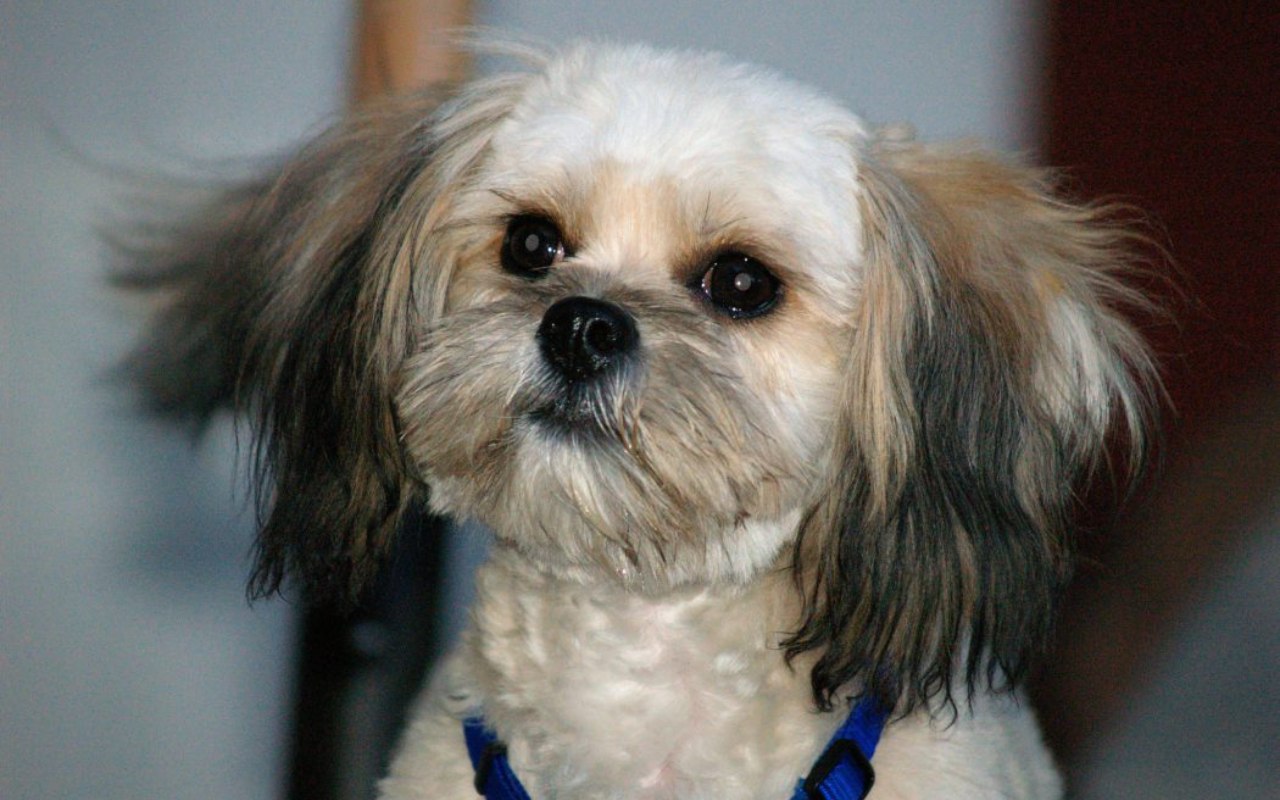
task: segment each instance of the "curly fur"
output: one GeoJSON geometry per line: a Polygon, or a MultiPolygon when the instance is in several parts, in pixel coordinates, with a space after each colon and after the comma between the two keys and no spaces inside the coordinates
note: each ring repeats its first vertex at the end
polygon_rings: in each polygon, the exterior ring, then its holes
{"type": "Polygon", "coordinates": [[[1142,301],[1123,284],[1128,236],[1107,213],[1057,200],[1047,176],[973,148],[932,146],[872,132],[837,104],[767,72],[709,55],[586,45],[531,59],[528,70],[477,82],[444,99],[413,95],[340,123],[263,179],[227,193],[180,236],[136,257],[122,279],[170,299],[131,364],[156,408],[197,417],[230,403],[253,418],[263,520],[252,590],[269,594],[290,574],[315,593],[357,595],[411,504],[489,524],[499,545],[483,572],[473,630],[423,701],[383,790],[385,797],[467,797],[471,789],[456,716],[483,707],[535,797],[758,798],[786,796],[853,699],[871,693],[897,712],[874,762],[881,776],[873,797],[1057,797],[1061,787],[1016,689],[1050,626],[1057,596],[1069,576],[1071,494],[1121,422],[1140,462],[1153,369],[1141,341],[1116,308],[1142,301]],[[637,354],[602,379],[569,389],[539,354],[538,328],[549,307],[568,296],[606,301],[636,320],[637,354]],[[783,287],[775,310],[756,319],[726,319],[690,291],[711,260],[730,250],[766,263],[783,287]],[[498,256],[508,220],[531,213],[553,220],[566,238],[566,257],[539,281],[503,272],[498,256]],[[949,705],[949,728],[934,720],[949,705]]]}

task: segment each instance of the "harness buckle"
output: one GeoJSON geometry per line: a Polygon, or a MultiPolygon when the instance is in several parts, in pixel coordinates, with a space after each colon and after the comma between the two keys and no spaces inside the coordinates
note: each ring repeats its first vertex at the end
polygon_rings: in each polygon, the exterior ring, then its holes
{"type": "Polygon", "coordinates": [[[816,762],[803,783],[803,789],[811,800],[825,800],[820,787],[835,769],[847,758],[864,778],[861,798],[865,798],[875,782],[875,772],[870,762],[855,741],[847,738],[840,738],[833,741],[816,762]]]}

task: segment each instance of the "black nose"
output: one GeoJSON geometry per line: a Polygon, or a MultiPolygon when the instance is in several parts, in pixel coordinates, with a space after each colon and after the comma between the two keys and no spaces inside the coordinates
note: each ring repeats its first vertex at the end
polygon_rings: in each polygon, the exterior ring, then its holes
{"type": "Polygon", "coordinates": [[[594,377],[617,364],[637,347],[639,336],[632,316],[618,306],[601,300],[580,296],[563,299],[552,305],[545,313],[537,334],[541,351],[547,362],[568,379],[578,381],[594,377]]]}

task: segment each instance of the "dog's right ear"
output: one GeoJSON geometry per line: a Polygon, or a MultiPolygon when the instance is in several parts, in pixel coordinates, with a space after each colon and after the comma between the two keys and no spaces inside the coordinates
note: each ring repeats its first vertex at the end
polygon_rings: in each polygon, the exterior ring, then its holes
{"type": "Polygon", "coordinates": [[[233,188],[141,246],[125,248],[117,283],[156,294],[164,304],[125,368],[152,410],[200,422],[224,405],[251,419],[260,530],[250,591],[255,597],[278,591],[287,574],[295,577],[314,595],[354,598],[376,567],[409,504],[421,489],[399,445],[393,398],[394,378],[432,306],[452,258],[435,231],[469,170],[484,154],[493,125],[505,116],[522,84],[517,76],[482,82],[441,105],[427,95],[406,96],[359,114],[327,131],[262,179],[233,188]]]}

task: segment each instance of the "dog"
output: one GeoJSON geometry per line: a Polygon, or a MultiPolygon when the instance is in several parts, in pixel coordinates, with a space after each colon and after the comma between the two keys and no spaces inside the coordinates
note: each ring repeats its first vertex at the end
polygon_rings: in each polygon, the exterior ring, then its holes
{"type": "Polygon", "coordinates": [[[1140,336],[1122,312],[1143,299],[1129,284],[1131,236],[1109,210],[1059,200],[1051,175],[967,145],[924,144],[894,128],[876,130],[818,92],[719,55],[584,43],[555,49],[515,48],[523,66],[445,94],[415,93],[351,115],[260,178],[226,190],[164,240],[135,251],[122,279],[165,299],[131,371],[155,408],[200,418],[227,404],[251,418],[263,514],[251,591],[268,595],[293,579],[314,595],[357,597],[411,506],[488,525],[496,539],[463,642],[429,682],[380,790],[382,798],[720,798],[1060,798],[1063,786],[1020,689],[1070,573],[1073,494],[1118,437],[1141,462],[1156,371],[1140,336]]]}

